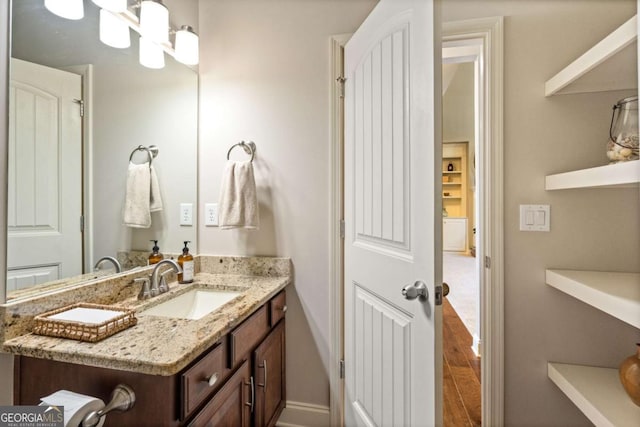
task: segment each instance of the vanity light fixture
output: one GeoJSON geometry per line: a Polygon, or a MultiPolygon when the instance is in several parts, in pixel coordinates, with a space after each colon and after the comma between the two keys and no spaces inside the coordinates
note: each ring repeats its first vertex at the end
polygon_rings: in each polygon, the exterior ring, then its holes
{"type": "Polygon", "coordinates": [[[99,32],[100,41],[109,46],[122,49],[130,47],[130,35],[129,26],[116,15],[105,9],[100,9],[99,32]]]}
{"type": "MultiPolygon", "coordinates": [[[[130,46],[130,35],[129,28],[140,34],[139,61],[144,66],[156,69],[164,67],[164,52],[170,55],[178,61],[188,65],[197,65],[199,61],[199,37],[190,26],[184,25],[177,31],[171,30],[169,23],[169,11],[161,0],[139,0],[129,7],[129,0],[92,0],[100,9],[100,40],[111,47],[120,48],[126,48],[130,46]],[[175,34],[175,50],[169,38],[170,34],[175,34]],[[139,16],[135,13],[135,9],[140,9],[139,16]]],[[[83,0],[44,0],[45,7],[55,14],[68,19],[82,19],[84,15],[83,0]]]]}
{"type": "Polygon", "coordinates": [[[157,69],[162,69],[165,65],[164,52],[162,47],[153,41],[145,37],[141,36],[139,40],[139,60],[140,64],[148,68],[157,69]]]}
{"type": "Polygon", "coordinates": [[[184,25],[175,33],[175,58],[182,63],[189,65],[195,65],[199,63],[199,40],[198,36],[194,31],[192,27],[184,25]]]}
{"type": "Polygon", "coordinates": [[[82,19],[84,16],[84,11],[83,0],[45,0],[44,3],[45,7],[51,12],[59,16],[67,19],[76,20],[82,19]]]}
{"type": "Polygon", "coordinates": [[[169,40],[169,11],[160,0],[142,0],[140,7],[140,23],[141,35],[157,43],[167,43],[169,40]]]}
{"type": "Polygon", "coordinates": [[[120,13],[127,11],[128,1],[126,0],[92,0],[94,4],[103,9],[107,10],[111,12],[120,13]]]}

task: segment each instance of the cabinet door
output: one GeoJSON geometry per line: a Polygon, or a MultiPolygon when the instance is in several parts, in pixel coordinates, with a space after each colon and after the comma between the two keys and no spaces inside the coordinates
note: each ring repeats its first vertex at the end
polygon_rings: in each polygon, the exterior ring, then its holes
{"type": "Polygon", "coordinates": [[[285,321],[283,318],[254,352],[253,356],[254,376],[256,384],[256,402],[254,418],[255,427],[274,426],[285,405],[285,388],[286,384],[285,367],[285,321]]]}
{"type": "Polygon", "coordinates": [[[443,251],[466,251],[466,218],[445,218],[443,221],[443,251]]]}
{"type": "Polygon", "coordinates": [[[191,422],[189,427],[249,427],[251,420],[251,404],[254,394],[252,390],[251,373],[249,362],[245,361],[237,371],[233,374],[222,388],[214,396],[209,402],[191,422]]]}

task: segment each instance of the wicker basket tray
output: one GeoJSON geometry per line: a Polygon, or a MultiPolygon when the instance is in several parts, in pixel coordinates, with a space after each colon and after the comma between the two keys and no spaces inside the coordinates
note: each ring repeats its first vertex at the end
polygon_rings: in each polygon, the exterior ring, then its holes
{"type": "Polygon", "coordinates": [[[137,319],[133,310],[126,309],[103,305],[86,303],[78,303],[38,315],[34,317],[33,333],[41,335],[66,338],[88,342],[96,342],[137,324],[137,319]],[[94,321],[82,321],[74,319],[79,315],[84,318],[93,317],[94,321]]]}

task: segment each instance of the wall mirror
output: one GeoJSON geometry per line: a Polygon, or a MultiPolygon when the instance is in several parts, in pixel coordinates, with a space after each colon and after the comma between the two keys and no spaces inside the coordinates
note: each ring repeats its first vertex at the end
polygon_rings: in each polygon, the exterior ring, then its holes
{"type": "Polygon", "coordinates": [[[82,20],[68,20],[57,16],[45,9],[43,0],[16,0],[12,3],[8,157],[7,301],[116,271],[106,269],[94,274],[94,263],[101,258],[134,251],[150,252],[152,239],[157,239],[162,253],[179,254],[185,240],[191,241],[192,253],[196,250],[195,213],[193,225],[180,225],[180,204],[189,203],[196,207],[198,73],[165,54],[165,68],[148,69],[138,62],[138,35],[131,30],[131,47],[117,50],[99,41],[99,9],[92,1],[84,1],[85,15],[82,20]],[[124,225],[124,201],[130,163],[147,163],[147,151],[135,147],[153,145],[159,150],[152,162],[158,180],[163,210],[151,214],[150,228],[133,228],[124,225]]]}

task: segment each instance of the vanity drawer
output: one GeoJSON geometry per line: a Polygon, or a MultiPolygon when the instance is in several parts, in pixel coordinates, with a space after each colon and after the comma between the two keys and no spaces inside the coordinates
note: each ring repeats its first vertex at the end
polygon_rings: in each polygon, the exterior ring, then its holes
{"type": "Polygon", "coordinates": [[[255,348],[267,334],[270,330],[268,311],[269,304],[266,304],[261,307],[239,326],[230,333],[230,353],[231,367],[237,366],[235,365],[245,359],[249,352],[255,348]]]}
{"type": "Polygon", "coordinates": [[[226,337],[203,357],[190,368],[181,375],[182,400],[181,405],[181,419],[185,419],[194,409],[222,385],[231,371],[227,367],[228,347],[226,337]],[[213,375],[215,377],[210,385],[210,381],[213,375]]]}
{"type": "Polygon", "coordinates": [[[270,310],[270,326],[273,327],[284,317],[287,309],[286,302],[286,294],[284,290],[274,297],[273,297],[269,304],[270,310]]]}

